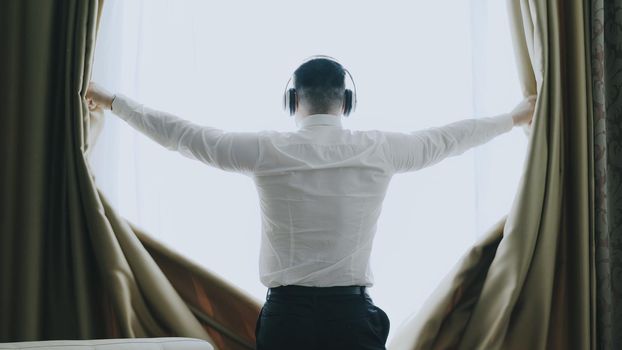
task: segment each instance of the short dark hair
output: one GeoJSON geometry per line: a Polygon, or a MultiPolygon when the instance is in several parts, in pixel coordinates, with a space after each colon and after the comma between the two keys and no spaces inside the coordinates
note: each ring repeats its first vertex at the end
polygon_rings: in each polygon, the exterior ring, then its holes
{"type": "Polygon", "coordinates": [[[332,60],[323,58],[316,58],[303,63],[294,73],[294,86],[300,97],[308,101],[315,113],[325,112],[332,108],[341,101],[344,95],[345,87],[345,71],[342,65],[332,60]]]}

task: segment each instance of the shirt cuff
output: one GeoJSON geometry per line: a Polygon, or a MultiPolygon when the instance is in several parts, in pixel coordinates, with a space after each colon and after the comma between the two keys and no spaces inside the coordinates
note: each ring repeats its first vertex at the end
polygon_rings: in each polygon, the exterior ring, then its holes
{"type": "Polygon", "coordinates": [[[126,96],[122,94],[116,94],[113,99],[111,107],[111,111],[122,119],[127,121],[132,116],[132,112],[136,110],[140,105],[139,103],[126,96]]]}
{"type": "Polygon", "coordinates": [[[514,126],[514,124],[513,117],[511,113],[504,113],[506,114],[499,115],[497,118],[504,133],[505,132],[510,131],[514,126]]]}

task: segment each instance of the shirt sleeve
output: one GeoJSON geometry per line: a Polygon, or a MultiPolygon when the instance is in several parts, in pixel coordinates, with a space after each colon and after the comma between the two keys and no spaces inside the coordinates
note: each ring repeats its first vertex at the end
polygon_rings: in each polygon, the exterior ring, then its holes
{"type": "Polygon", "coordinates": [[[385,132],[389,160],[392,164],[396,173],[418,170],[435,164],[448,157],[458,155],[473,147],[483,144],[497,136],[512,129],[513,123],[511,114],[503,114],[493,117],[463,120],[440,127],[436,127],[409,133],[385,132]]]}
{"type": "Polygon", "coordinates": [[[115,97],[112,104],[112,111],[131,126],[167,149],[176,151],[189,158],[194,159],[223,170],[248,174],[254,171],[259,160],[260,152],[259,134],[248,132],[228,132],[215,128],[199,125],[166,112],[151,109],[119,93],[115,97]]]}

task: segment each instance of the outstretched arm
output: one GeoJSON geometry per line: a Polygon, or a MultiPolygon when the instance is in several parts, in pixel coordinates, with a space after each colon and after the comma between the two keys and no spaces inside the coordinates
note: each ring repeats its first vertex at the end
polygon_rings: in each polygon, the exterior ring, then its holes
{"type": "Polygon", "coordinates": [[[228,132],[218,129],[199,125],[183,119],[169,113],[152,109],[145,106],[121,94],[114,95],[95,84],[91,84],[86,96],[90,107],[100,106],[110,110],[136,129],[164,147],[223,170],[249,173],[254,170],[259,159],[259,137],[258,133],[242,132],[228,132]]]}
{"type": "Polygon", "coordinates": [[[513,126],[531,123],[535,101],[535,96],[531,96],[518,104],[511,112],[493,117],[463,120],[443,126],[408,133],[386,132],[387,148],[389,156],[396,173],[418,170],[435,164],[448,157],[458,155],[473,147],[486,143],[495,137],[512,129],[513,126]]]}

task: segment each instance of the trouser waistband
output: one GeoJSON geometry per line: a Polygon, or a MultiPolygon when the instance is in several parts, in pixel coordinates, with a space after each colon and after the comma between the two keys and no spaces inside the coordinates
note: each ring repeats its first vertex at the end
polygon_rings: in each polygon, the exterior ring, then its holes
{"type": "Polygon", "coordinates": [[[347,295],[366,294],[366,286],[342,286],[320,287],[315,287],[292,285],[288,285],[286,286],[281,286],[268,289],[267,296],[272,295],[347,295]]]}

